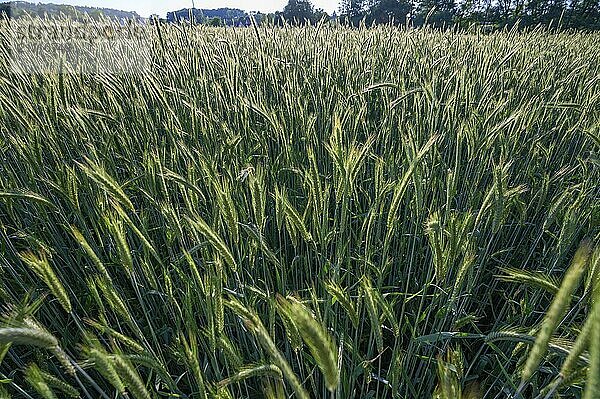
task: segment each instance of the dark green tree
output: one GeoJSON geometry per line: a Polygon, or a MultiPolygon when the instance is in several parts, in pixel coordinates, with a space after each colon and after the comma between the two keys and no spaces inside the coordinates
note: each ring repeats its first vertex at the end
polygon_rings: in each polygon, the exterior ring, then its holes
{"type": "Polygon", "coordinates": [[[418,6],[416,14],[416,23],[419,25],[427,23],[428,24],[435,27],[448,27],[452,25],[457,11],[455,0],[422,0],[418,6]]]}
{"type": "Polygon", "coordinates": [[[552,22],[553,26],[558,26],[559,22],[564,25],[564,18],[568,9],[566,0],[548,0],[545,18],[541,21],[545,24],[549,24],[552,22]]]}
{"type": "Polygon", "coordinates": [[[574,0],[571,4],[571,8],[569,11],[569,26],[575,28],[589,30],[600,30],[600,0],[574,0]]]}
{"type": "Polygon", "coordinates": [[[525,25],[535,25],[539,24],[548,25],[551,23],[555,26],[557,26],[567,8],[566,1],[564,0],[528,0],[525,5],[524,10],[524,14],[522,17],[525,25]]]}
{"type": "Polygon", "coordinates": [[[221,18],[219,17],[213,17],[208,20],[208,23],[210,26],[217,27],[223,26],[223,22],[221,18]]]}
{"type": "Polygon", "coordinates": [[[407,17],[411,13],[413,6],[406,0],[378,0],[372,4],[368,11],[368,22],[371,23],[383,24],[388,23],[393,23],[397,25],[405,25],[407,17]]]}
{"type": "Polygon", "coordinates": [[[339,9],[342,20],[346,20],[350,22],[355,25],[364,17],[367,9],[367,0],[341,0],[339,9]]]}
{"type": "Polygon", "coordinates": [[[7,18],[11,18],[12,16],[12,7],[10,3],[0,3],[0,19],[6,16],[7,18]]]}
{"type": "Polygon", "coordinates": [[[329,14],[327,12],[320,8],[318,8],[314,10],[314,14],[313,17],[315,22],[317,22],[323,20],[329,20],[330,18],[329,14]]]}
{"type": "Polygon", "coordinates": [[[284,24],[285,18],[282,11],[276,11],[276,12],[268,14],[265,20],[268,24],[276,25],[277,26],[281,26],[284,24]]]}
{"type": "Polygon", "coordinates": [[[285,20],[291,23],[298,24],[302,24],[308,22],[313,22],[315,17],[314,9],[312,3],[308,0],[289,0],[287,5],[284,8],[283,13],[285,20]]]}

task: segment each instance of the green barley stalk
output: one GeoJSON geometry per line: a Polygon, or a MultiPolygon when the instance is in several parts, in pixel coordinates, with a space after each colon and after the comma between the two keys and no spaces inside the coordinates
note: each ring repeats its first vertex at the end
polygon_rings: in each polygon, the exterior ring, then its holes
{"type": "Polygon", "coordinates": [[[27,381],[42,398],[47,399],[57,399],[54,393],[47,383],[42,375],[41,371],[37,365],[33,364],[27,368],[25,373],[27,381]]]}
{"type": "Polygon", "coordinates": [[[124,358],[128,361],[132,363],[141,365],[150,369],[154,371],[162,380],[169,388],[173,393],[179,393],[181,392],[177,386],[176,382],[173,379],[163,365],[162,365],[153,357],[147,354],[136,354],[132,355],[124,355],[124,358]]]}
{"type": "Polygon", "coordinates": [[[194,227],[196,231],[200,232],[215,248],[219,254],[231,268],[235,272],[238,268],[237,264],[231,252],[221,237],[219,237],[215,231],[202,219],[200,217],[196,217],[193,219],[186,216],[186,218],[192,227],[194,227]]]}
{"type": "Polygon", "coordinates": [[[255,313],[244,306],[237,299],[231,299],[224,304],[243,319],[247,327],[258,340],[262,347],[269,355],[274,363],[281,371],[283,375],[291,386],[299,399],[310,399],[308,392],[302,386],[298,378],[275,344],[272,340],[259,317],[255,313]]]}
{"type": "Polygon", "coordinates": [[[135,211],[134,207],[131,201],[117,182],[100,166],[94,163],[90,160],[86,158],[86,164],[77,162],[77,165],[83,170],[85,174],[97,183],[115,199],[123,205],[129,210],[133,212],[135,211]]]}
{"type": "Polygon", "coordinates": [[[133,260],[130,248],[127,242],[125,230],[122,222],[114,217],[110,218],[106,216],[105,221],[115,241],[117,248],[118,255],[122,265],[128,273],[132,274],[133,270],[133,260]]]}
{"type": "Polygon", "coordinates": [[[184,350],[185,358],[191,369],[191,372],[197,384],[199,397],[202,399],[207,399],[207,387],[205,380],[199,361],[198,345],[195,333],[194,333],[189,336],[189,342],[181,333],[179,338],[184,350]]]}
{"type": "Polygon", "coordinates": [[[369,279],[365,277],[362,278],[361,285],[365,304],[370,321],[372,333],[375,335],[375,340],[378,352],[381,353],[384,349],[383,342],[383,338],[380,319],[378,314],[374,292],[374,290],[369,279]]]}
{"type": "Polygon", "coordinates": [[[584,393],[583,399],[590,399],[597,398],[600,391],[600,281],[596,281],[593,290],[592,308],[588,318],[591,319],[590,325],[589,346],[590,354],[588,376],[584,393]]]}
{"type": "Polygon", "coordinates": [[[47,199],[40,195],[32,192],[14,192],[0,191],[0,199],[22,199],[45,205],[55,209],[55,205],[47,199]]]}
{"type": "Polygon", "coordinates": [[[39,329],[29,328],[7,327],[9,328],[0,328],[0,343],[5,344],[11,343],[17,345],[35,346],[41,348],[54,350],[58,345],[58,340],[52,335],[45,331],[39,329]]]}
{"type": "Polygon", "coordinates": [[[146,388],[142,379],[126,357],[118,354],[111,355],[114,368],[115,369],[127,388],[128,391],[137,399],[151,399],[151,395],[146,388]]]}
{"type": "Polygon", "coordinates": [[[58,300],[61,305],[66,312],[70,313],[72,309],[70,300],[64,287],[54,272],[47,259],[45,254],[36,255],[32,252],[26,252],[20,254],[21,259],[41,278],[48,287],[52,293],[58,300]]]}
{"type": "Polygon", "coordinates": [[[78,390],[69,384],[54,376],[50,374],[40,370],[40,374],[49,387],[61,392],[71,398],[77,398],[81,396],[78,390]]]}
{"type": "Polygon", "coordinates": [[[347,313],[354,327],[358,329],[359,321],[359,317],[354,305],[351,301],[349,295],[345,292],[343,288],[333,281],[328,281],[330,282],[325,283],[325,288],[330,295],[332,296],[332,300],[339,302],[342,307],[347,313]]]}
{"type": "Polygon", "coordinates": [[[284,298],[280,295],[276,295],[278,304],[297,327],[302,338],[309,348],[312,355],[324,375],[327,388],[331,391],[335,390],[339,383],[339,372],[337,364],[337,348],[331,336],[323,325],[316,320],[310,311],[299,302],[284,298]]]}
{"type": "Polygon", "coordinates": [[[571,300],[572,295],[577,287],[582,276],[585,270],[591,249],[591,243],[588,241],[583,241],[580,245],[564,277],[560,288],[543,320],[541,328],[532,347],[521,375],[521,389],[530,379],[538,368],[548,348],[549,342],[561,319],[564,315],[571,300]]]}
{"type": "Polygon", "coordinates": [[[218,382],[216,386],[222,387],[243,381],[249,378],[261,378],[266,377],[278,379],[282,379],[283,377],[281,370],[276,365],[270,364],[265,365],[254,365],[246,366],[241,369],[235,374],[229,377],[218,382]]]}
{"type": "Polygon", "coordinates": [[[102,262],[83,235],[76,227],[71,225],[70,229],[73,236],[91,260],[101,274],[105,276],[108,280],[112,280],[107,270],[102,262]]]}

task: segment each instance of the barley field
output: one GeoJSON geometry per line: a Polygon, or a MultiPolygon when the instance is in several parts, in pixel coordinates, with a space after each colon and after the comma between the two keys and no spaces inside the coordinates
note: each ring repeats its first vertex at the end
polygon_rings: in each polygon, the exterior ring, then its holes
{"type": "MultiPolygon", "coordinates": [[[[599,398],[600,379],[600,34],[504,31],[490,33],[385,27],[351,29],[331,24],[303,27],[210,28],[203,26],[147,24],[136,27],[150,44],[151,58],[144,73],[81,72],[62,63],[43,73],[15,73],[8,43],[20,22],[2,21],[0,61],[0,398],[442,398],[599,398]]],[[[109,49],[111,60],[130,60],[141,55],[134,46],[109,49]]]]}

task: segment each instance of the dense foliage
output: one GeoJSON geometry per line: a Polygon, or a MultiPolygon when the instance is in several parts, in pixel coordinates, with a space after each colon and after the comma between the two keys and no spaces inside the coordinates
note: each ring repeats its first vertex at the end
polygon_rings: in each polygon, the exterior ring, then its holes
{"type": "MultiPolygon", "coordinates": [[[[251,26],[251,17],[259,23],[278,24],[288,23],[297,25],[316,24],[323,20],[338,20],[347,25],[357,26],[363,23],[370,26],[374,24],[389,24],[419,27],[426,25],[438,28],[481,26],[488,31],[516,26],[520,28],[541,26],[557,29],[600,30],[600,0],[407,0],[340,0],[338,11],[329,16],[323,9],[313,7],[311,0],[289,0],[282,11],[267,13],[230,8],[207,9],[187,8],[166,13],[166,22],[180,22],[192,20],[196,23],[217,26],[251,26]]],[[[5,14],[15,18],[26,16],[65,16],[82,19],[84,14],[96,19],[102,16],[120,19],[141,19],[136,13],[103,8],[72,6],[42,3],[35,4],[22,1],[0,3],[0,15],[5,14]]]]}
{"type": "Polygon", "coordinates": [[[249,17],[247,13],[242,10],[229,8],[209,9],[183,9],[176,11],[168,12],[166,20],[169,22],[190,21],[190,15],[195,23],[202,23],[208,20],[218,19],[223,23],[229,25],[240,25],[245,24],[249,17]]]}
{"type": "Polygon", "coordinates": [[[429,25],[448,28],[456,25],[467,27],[474,24],[481,25],[488,29],[496,29],[515,25],[524,27],[541,25],[554,28],[596,30],[600,30],[600,1],[595,0],[437,0],[341,0],[340,13],[342,19],[356,25],[363,21],[369,24],[391,23],[418,26],[429,25]]]}
{"type": "Polygon", "coordinates": [[[57,17],[61,16],[68,17],[72,19],[85,19],[87,16],[97,20],[103,17],[109,17],[119,19],[140,19],[138,13],[107,8],[78,6],[74,6],[59,4],[34,3],[22,1],[12,1],[10,2],[0,2],[0,17],[4,14],[12,18],[18,18],[27,16],[38,17],[50,16],[57,17]]]}
{"type": "MultiPolygon", "coordinates": [[[[153,62],[145,74],[78,73],[67,66],[37,74],[12,74],[6,46],[0,47],[0,395],[26,397],[153,397],[318,398],[503,398],[517,394],[542,398],[555,392],[569,398],[592,397],[600,382],[600,304],[598,239],[600,220],[600,34],[442,32],[385,27],[348,29],[332,26],[235,29],[161,24],[141,27],[153,44],[153,62]]],[[[18,22],[12,21],[0,28],[0,39],[7,40],[18,22]]],[[[114,55],[116,59],[133,59],[138,50],[132,47],[114,55]]]]}

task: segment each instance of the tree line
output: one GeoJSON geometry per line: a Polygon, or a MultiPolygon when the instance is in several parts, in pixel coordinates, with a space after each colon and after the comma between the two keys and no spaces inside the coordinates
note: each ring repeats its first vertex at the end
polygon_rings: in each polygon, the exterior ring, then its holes
{"type": "MultiPolygon", "coordinates": [[[[314,7],[310,0],[289,0],[282,11],[268,14],[252,13],[254,20],[259,23],[266,22],[280,24],[285,21],[291,24],[317,23],[318,21],[336,19],[344,23],[355,25],[389,24],[415,26],[427,25],[441,28],[459,25],[465,27],[475,24],[490,30],[503,28],[517,24],[521,27],[542,25],[567,29],[600,30],[600,0],[341,0],[339,12],[329,16],[323,9],[314,7]]],[[[60,14],[68,15],[85,14],[95,18],[101,14],[114,17],[139,19],[138,14],[114,10],[85,7],[62,6],[51,4],[34,4],[19,1],[0,3],[0,14],[15,18],[27,14],[31,15],[60,14]]],[[[215,10],[185,9],[168,13],[167,21],[171,22],[189,20],[190,14],[197,23],[204,23],[216,26],[226,25],[247,26],[251,24],[250,15],[242,10],[223,8],[215,10]]]]}
{"type": "Polygon", "coordinates": [[[27,16],[38,17],[62,15],[77,20],[86,20],[86,16],[92,19],[98,19],[102,17],[116,18],[122,20],[131,19],[138,20],[142,18],[135,12],[124,11],[113,9],[98,7],[74,6],[70,5],[33,3],[21,1],[4,2],[0,1],[0,19],[4,15],[9,18],[18,18],[27,16]]]}
{"type": "MultiPolygon", "coordinates": [[[[339,15],[332,16],[356,26],[362,22],[368,24],[389,24],[417,26],[429,25],[436,27],[469,26],[476,24],[489,29],[497,29],[517,24],[521,27],[542,25],[567,29],[600,30],[600,0],[422,0],[418,1],[408,0],[341,0],[339,15]]],[[[309,0],[289,0],[283,11],[277,14],[275,19],[283,19],[292,24],[314,23],[324,18],[331,18],[321,9],[315,8],[309,0]]]]}

